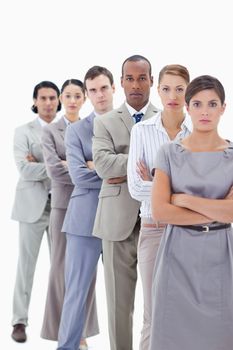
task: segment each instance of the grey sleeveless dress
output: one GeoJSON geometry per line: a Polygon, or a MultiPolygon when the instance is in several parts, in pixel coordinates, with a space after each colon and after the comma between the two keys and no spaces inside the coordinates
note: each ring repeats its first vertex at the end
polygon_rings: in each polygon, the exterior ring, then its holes
{"type": "MultiPolygon", "coordinates": [[[[233,232],[231,228],[205,233],[170,225],[168,225],[162,239],[156,261],[154,272],[152,296],[153,302],[150,350],[233,350],[233,232]]],[[[224,198],[233,184],[233,143],[229,143],[229,147],[225,150],[220,152],[192,152],[185,150],[179,142],[174,142],[162,146],[157,155],[156,167],[166,172],[170,178],[173,193],[186,193],[208,198],[224,198]]]]}

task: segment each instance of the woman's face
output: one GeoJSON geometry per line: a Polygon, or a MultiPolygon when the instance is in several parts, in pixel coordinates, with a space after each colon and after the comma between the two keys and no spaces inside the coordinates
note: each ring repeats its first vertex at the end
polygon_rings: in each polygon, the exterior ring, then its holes
{"type": "Polygon", "coordinates": [[[183,109],[185,102],[185,93],[187,86],[187,84],[183,77],[175,75],[169,74],[165,74],[162,78],[158,87],[158,93],[161,99],[161,102],[163,106],[164,110],[174,111],[178,111],[183,109]]]}
{"type": "Polygon", "coordinates": [[[194,129],[202,131],[209,131],[217,129],[218,124],[221,116],[224,112],[225,108],[225,103],[222,105],[221,101],[214,89],[208,89],[199,92],[192,97],[187,108],[187,110],[192,119],[194,129]]]}
{"type": "Polygon", "coordinates": [[[85,97],[81,87],[78,86],[74,84],[69,84],[71,85],[66,86],[62,93],[60,97],[61,102],[65,110],[66,114],[78,114],[85,100],[85,97]]]}

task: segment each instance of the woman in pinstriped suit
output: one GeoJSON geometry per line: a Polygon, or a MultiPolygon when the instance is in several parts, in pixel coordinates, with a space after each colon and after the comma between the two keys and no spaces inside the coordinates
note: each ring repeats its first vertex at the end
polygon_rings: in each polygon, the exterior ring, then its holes
{"type": "MultiPolygon", "coordinates": [[[[66,243],[65,235],[61,231],[62,226],[69,200],[74,187],[69,175],[66,160],[66,156],[64,140],[66,129],[68,125],[80,119],[79,112],[85,100],[85,92],[82,81],[75,79],[70,79],[65,81],[61,89],[61,94],[60,99],[65,110],[65,115],[57,122],[52,124],[44,129],[42,140],[43,151],[48,174],[51,179],[52,186],[50,226],[50,233],[52,242],[51,261],[51,266],[49,278],[49,282],[43,324],[41,334],[42,338],[53,340],[57,340],[61,314],[65,290],[64,289],[64,266],[66,243]]],[[[84,336],[95,334],[96,330],[96,324],[92,322],[90,327],[88,319],[83,334],[84,336]]],[[[95,319],[94,315],[96,311],[93,298],[94,296],[90,298],[90,317],[95,319]]],[[[86,346],[85,340],[81,340],[82,346],[86,346]]]]}

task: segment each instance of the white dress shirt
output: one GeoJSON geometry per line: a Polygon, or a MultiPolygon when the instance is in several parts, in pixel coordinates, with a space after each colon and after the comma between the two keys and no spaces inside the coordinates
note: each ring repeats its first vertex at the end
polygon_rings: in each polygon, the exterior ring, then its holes
{"type": "Polygon", "coordinates": [[[136,111],[132,106],[130,106],[126,101],[125,104],[130,114],[133,119],[134,123],[136,123],[135,119],[133,117],[134,114],[143,113],[145,116],[145,114],[150,103],[148,100],[148,102],[140,111],[136,111]]]}
{"type": "MultiPolygon", "coordinates": [[[[137,172],[137,162],[142,160],[150,171],[154,168],[156,155],[159,148],[163,144],[171,141],[162,123],[161,116],[161,111],[154,116],[145,121],[135,124],[131,131],[130,146],[128,160],[128,167],[127,171],[129,192],[134,199],[141,201],[140,216],[143,217],[151,218],[151,199],[152,181],[143,181],[137,172]]],[[[192,129],[192,124],[189,116],[187,114],[181,126],[181,131],[176,136],[175,140],[183,139],[185,137],[189,135],[192,129]]]]}

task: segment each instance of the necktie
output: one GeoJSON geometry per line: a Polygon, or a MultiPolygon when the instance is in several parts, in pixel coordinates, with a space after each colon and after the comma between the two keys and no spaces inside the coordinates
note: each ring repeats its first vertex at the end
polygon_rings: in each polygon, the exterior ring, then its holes
{"type": "Polygon", "coordinates": [[[135,118],[135,123],[136,123],[140,122],[144,114],[142,113],[136,113],[132,116],[135,118]]]}

